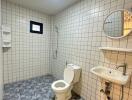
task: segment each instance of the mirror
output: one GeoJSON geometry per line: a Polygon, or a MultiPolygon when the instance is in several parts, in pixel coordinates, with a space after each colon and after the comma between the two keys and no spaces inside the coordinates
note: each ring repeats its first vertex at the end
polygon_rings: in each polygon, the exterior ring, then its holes
{"type": "Polygon", "coordinates": [[[126,36],[132,32],[132,13],[126,10],[118,10],[113,12],[109,15],[108,15],[106,19],[104,20],[103,29],[105,33],[108,37],[118,39],[116,38],[121,38],[126,36]]]}

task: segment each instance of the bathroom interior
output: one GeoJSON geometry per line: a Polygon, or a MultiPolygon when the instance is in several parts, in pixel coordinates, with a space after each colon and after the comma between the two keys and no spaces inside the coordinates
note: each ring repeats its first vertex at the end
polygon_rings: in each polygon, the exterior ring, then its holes
{"type": "Polygon", "coordinates": [[[132,100],[132,76],[131,78],[132,70],[132,0],[0,0],[0,70],[0,100],[132,100]]]}

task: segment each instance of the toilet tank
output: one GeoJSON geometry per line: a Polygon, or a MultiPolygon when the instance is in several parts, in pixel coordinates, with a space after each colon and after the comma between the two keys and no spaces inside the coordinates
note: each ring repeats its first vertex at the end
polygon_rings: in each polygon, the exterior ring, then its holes
{"type": "Polygon", "coordinates": [[[68,64],[67,67],[72,67],[74,71],[74,76],[73,83],[75,83],[79,82],[81,71],[81,67],[73,64],[68,64]]]}

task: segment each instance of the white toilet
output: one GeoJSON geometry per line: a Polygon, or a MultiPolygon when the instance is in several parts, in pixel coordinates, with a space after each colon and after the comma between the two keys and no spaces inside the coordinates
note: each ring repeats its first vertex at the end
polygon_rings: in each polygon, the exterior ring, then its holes
{"type": "Polygon", "coordinates": [[[80,67],[73,64],[68,64],[66,69],[65,67],[64,74],[64,80],[60,80],[53,82],[52,87],[52,88],[54,91],[56,96],[56,100],[69,100],[71,97],[71,91],[73,87],[74,84],[78,82],[80,77],[81,69],[80,67]]]}

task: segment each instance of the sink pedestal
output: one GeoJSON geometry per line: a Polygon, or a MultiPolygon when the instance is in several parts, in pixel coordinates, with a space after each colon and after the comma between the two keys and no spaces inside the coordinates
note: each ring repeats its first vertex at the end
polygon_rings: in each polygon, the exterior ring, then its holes
{"type": "Polygon", "coordinates": [[[104,93],[106,96],[108,100],[112,100],[110,96],[111,89],[112,87],[112,83],[110,82],[105,82],[105,90],[101,89],[100,92],[104,93]]]}

